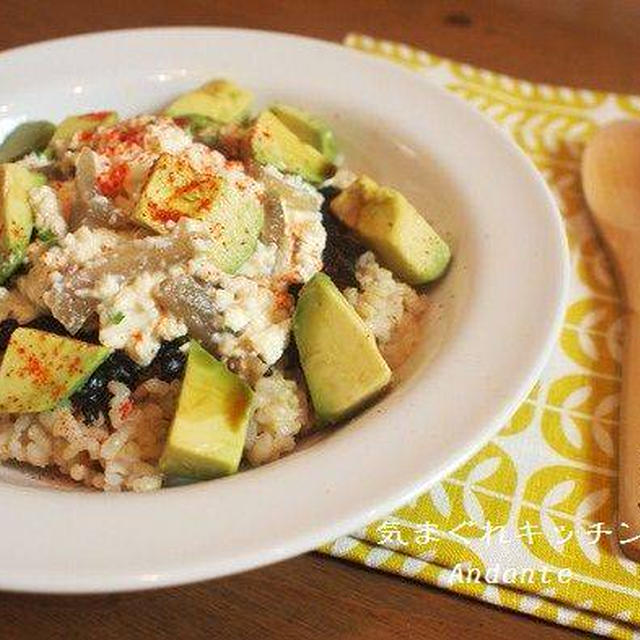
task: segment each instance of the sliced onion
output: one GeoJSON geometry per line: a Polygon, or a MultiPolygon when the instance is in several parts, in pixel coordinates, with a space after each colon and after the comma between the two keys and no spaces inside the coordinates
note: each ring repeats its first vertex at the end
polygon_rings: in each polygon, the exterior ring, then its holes
{"type": "Polygon", "coordinates": [[[83,268],[64,277],[45,294],[44,300],[51,310],[53,316],[60,321],[71,334],[77,333],[96,308],[97,300],[90,296],[90,292],[101,277],[107,274],[123,277],[129,279],[146,272],[167,271],[171,266],[184,264],[194,256],[195,251],[192,239],[185,233],[175,233],[168,236],[157,236],[124,241],[113,250],[83,268]]]}
{"type": "Polygon", "coordinates": [[[212,336],[222,329],[222,317],[220,311],[211,298],[206,288],[200,284],[193,278],[187,275],[180,276],[167,278],[158,287],[156,297],[162,305],[182,320],[187,326],[189,334],[199,340],[209,351],[215,351],[215,343],[212,336]]]}
{"type": "Polygon", "coordinates": [[[129,218],[113,205],[109,199],[97,192],[96,185],[97,172],[96,155],[89,147],[84,147],[79,153],[76,160],[76,174],[75,181],[77,196],[77,201],[73,211],[71,225],[74,230],[83,224],[94,227],[98,226],[116,229],[125,227],[130,224],[129,218]]]}

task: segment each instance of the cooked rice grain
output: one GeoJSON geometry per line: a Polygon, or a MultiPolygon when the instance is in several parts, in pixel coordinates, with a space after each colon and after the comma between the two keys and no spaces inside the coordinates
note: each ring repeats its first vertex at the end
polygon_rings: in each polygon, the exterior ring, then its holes
{"type": "Polygon", "coordinates": [[[11,459],[38,467],[53,467],[76,482],[97,489],[108,491],[132,490],[147,491],[161,487],[162,477],[157,465],[175,408],[179,386],[178,382],[168,383],[154,379],[141,384],[133,394],[124,384],[113,381],[108,384],[112,395],[109,410],[110,429],[106,425],[104,419],[88,424],[74,414],[69,406],[60,406],[52,411],[18,416],[0,415],[0,461],[11,459]]]}
{"type": "Polygon", "coordinates": [[[306,395],[300,384],[292,379],[285,378],[281,371],[275,370],[271,375],[260,379],[256,385],[254,399],[254,412],[249,426],[245,448],[247,458],[252,465],[256,466],[274,460],[295,448],[295,436],[310,423],[310,418],[306,395]]]}
{"type": "Polygon", "coordinates": [[[359,287],[346,289],[343,293],[370,329],[380,344],[387,343],[406,312],[415,313],[421,305],[420,296],[409,286],[394,279],[393,274],[388,270],[379,265],[372,252],[366,252],[357,259],[355,274],[359,287]]]}

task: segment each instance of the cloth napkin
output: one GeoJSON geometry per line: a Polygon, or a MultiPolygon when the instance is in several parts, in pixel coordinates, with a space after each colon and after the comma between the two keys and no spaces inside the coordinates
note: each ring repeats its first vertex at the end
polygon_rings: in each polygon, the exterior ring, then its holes
{"type": "Polygon", "coordinates": [[[602,123],[618,118],[640,117],[640,98],[531,83],[445,59],[400,44],[349,34],[344,44],[410,68],[460,96],[508,131],[548,181],[562,212],[571,253],[571,284],[564,325],[552,356],[534,389],[496,436],[482,450],[438,484],[386,518],[323,547],[324,552],[558,623],[616,638],[640,638],[640,566],[625,558],[615,535],[616,439],[620,383],[621,305],[611,271],[589,217],[580,185],[579,164],[584,143],[602,123]]]}

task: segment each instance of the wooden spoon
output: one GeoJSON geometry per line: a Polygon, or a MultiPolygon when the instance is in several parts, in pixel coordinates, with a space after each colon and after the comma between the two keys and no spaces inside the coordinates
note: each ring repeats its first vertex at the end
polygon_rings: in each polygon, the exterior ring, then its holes
{"type": "Polygon", "coordinates": [[[640,121],[620,121],[602,128],[587,145],[582,160],[582,182],[587,201],[613,263],[626,306],[624,351],[622,367],[622,398],[618,444],[618,514],[617,529],[622,551],[635,561],[640,561],[640,541],[624,542],[640,534],[640,121]]]}

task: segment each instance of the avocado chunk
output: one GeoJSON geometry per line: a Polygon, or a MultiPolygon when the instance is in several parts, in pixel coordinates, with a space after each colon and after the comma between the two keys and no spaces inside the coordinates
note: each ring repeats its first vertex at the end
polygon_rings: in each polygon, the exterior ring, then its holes
{"type": "Polygon", "coordinates": [[[240,462],[251,412],[253,392],[238,376],[228,370],[226,366],[211,355],[196,341],[190,342],[186,368],[176,412],[160,462],[160,468],[166,475],[206,479],[236,473],[240,462]]]}
{"type": "Polygon", "coordinates": [[[337,144],[333,132],[323,120],[307,112],[292,106],[284,104],[276,104],[269,108],[283,124],[288,128],[302,141],[318,150],[329,162],[334,162],[337,155],[337,144]]]}
{"type": "Polygon", "coordinates": [[[375,252],[382,263],[401,279],[412,285],[419,285],[436,279],[442,275],[451,259],[450,248],[399,191],[380,186],[367,176],[362,176],[330,202],[330,211],[355,233],[362,243],[375,252]]]}
{"type": "Polygon", "coordinates": [[[347,417],[383,390],[391,381],[391,371],[379,351],[373,336],[362,320],[326,274],[318,273],[301,289],[293,319],[293,329],[302,367],[316,414],[322,424],[332,423],[347,417]]]}
{"type": "Polygon", "coordinates": [[[264,211],[258,195],[247,188],[242,188],[226,175],[196,172],[185,158],[163,153],[157,160],[145,185],[133,214],[135,220],[160,234],[168,232],[167,222],[174,222],[185,216],[205,221],[210,230],[214,249],[211,258],[219,268],[229,273],[235,272],[254,251],[263,225],[264,211]]]}
{"type": "Polygon", "coordinates": [[[42,175],[31,171],[18,164],[7,163],[0,166],[0,284],[4,282],[21,264],[32,234],[33,226],[33,213],[28,199],[28,195],[31,188],[44,184],[46,180],[42,175]]]}
{"type": "Polygon", "coordinates": [[[324,155],[310,145],[305,143],[278,119],[275,114],[270,111],[263,111],[248,132],[247,137],[248,150],[253,159],[260,164],[274,166],[283,172],[297,174],[312,183],[320,183],[335,173],[335,167],[324,155]]]}
{"type": "Polygon", "coordinates": [[[220,79],[211,81],[203,85],[198,89],[187,93],[177,98],[165,111],[166,115],[173,117],[200,115],[209,118],[219,124],[238,123],[248,116],[253,99],[253,94],[229,81],[220,79]]]}
{"type": "Polygon", "coordinates": [[[51,139],[50,146],[57,147],[68,143],[75,134],[79,132],[92,132],[99,127],[105,127],[113,125],[118,122],[118,114],[113,111],[102,111],[70,116],[63,120],[57,127],[51,139]]]}
{"type": "Polygon", "coordinates": [[[0,411],[14,413],[47,411],[51,409],[78,389],[110,353],[110,349],[104,346],[85,343],[74,339],[34,329],[21,327],[15,330],[9,342],[0,367],[0,411]]]}
{"type": "Polygon", "coordinates": [[[11,131],[0,146],[0,162],[13,162],[32,152],[38,152],[44,150],[48,144],[55,130],[55,125],[47,121],[29,121],[21,124],[11,131]]]}

